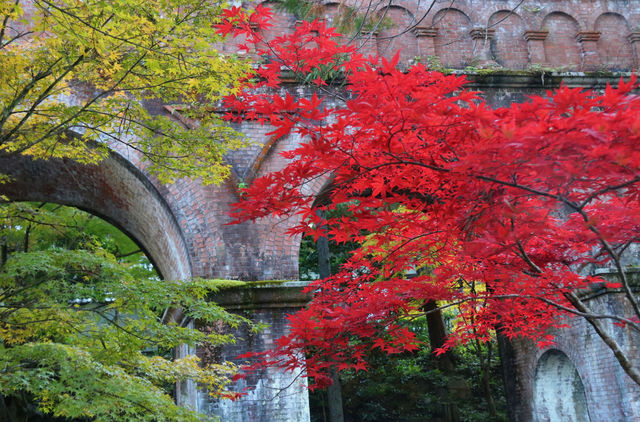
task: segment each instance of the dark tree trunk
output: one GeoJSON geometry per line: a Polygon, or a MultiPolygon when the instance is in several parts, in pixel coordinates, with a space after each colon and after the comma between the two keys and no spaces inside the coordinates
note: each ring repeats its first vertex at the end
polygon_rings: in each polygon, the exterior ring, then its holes
{"type": "Polygon", "coordinates": [[[516,382],[517,378],[515,360],[515,352],[509,339],[501,333],[501,326],[496,326],[496,334],[502,370],[502,374],[505,393],[505,397],[507,402],[507,413],[509,421],[515,422],[520,420],[517,410],[522,407],[522,403],[520,403],[520,399],[516,382]]]}
{"type": "Polygon", "coordinates": [[[7,405],[5,401],[5,397],[0,395],[0,420],[10,422],[14,422],[15,420],[12,416],[7,405]]]}
{"type": "Polygon", "coordinates": [[[1,244],[0,247],[0,268],[3,267],[6,262],[8,258],[8,247],[6,242],[7,241],[3,239],[1,244]]]}
{"type": "MultiPolygon", "coordinates": [[[[330,376],[333,382],[327,389],[327,398],[329,414],[329,422],[344,422],[344,418],[342,398],[341,385],[339,375],[336,369],[331,369],[330,376]]],[[[318,269],[319,277],[322,279],[329,277],[331,273],[329,245],[327,237],[320,237],[316,244],[318,256],[318,269]]],[[[318,215],[323,216],[323,212],[318,210],[318,215]]]]}
{"type": "MultiPolygon", "coordinates": [[[[457,400],[465,398],[470,396],[470,389],[464,380],[455,374],[455,362],[452,351],[445,352],[437,357],[437,362],[438,368],[447,376],[448,384],[446,388],[441,391],[442,397],[442,406],[443,420],[447,422],[460,422],[460,412],[455,402],[457,400]]],[[[422,307],[426,314],[430,345],[433,350],[444,346],[447,338],[447,331],[442,313],[435,301],[429,301],[422,307]]]]}
{"type": "Polygon", "coordinates": [[[477,350],[479,355],[478,357],[481,363],[481,371],[482,369],[481,380],[482,388],[488,408],[489,414],[494,417],[497,415],[496,407],[491,388],[491,372],[492,346],[491,342],[487,343],[487,351],[486,360],[483,355],[481,346],[479,341],[476,340],[477,350]]]}
{"type": "MultiPolygon", "coordinates": [[[[432,350],[434,350],[444,346],[447,337],[446,328],[443,316],[435,301],[430,300],[422,307],[426,313],[427,324],[428,326],[429,339],[432,350]]],[[[438,356],[438,364],[441,370],[451,372],[455,367],[451,352],[452,351],[448,351],[438,356]]]]}

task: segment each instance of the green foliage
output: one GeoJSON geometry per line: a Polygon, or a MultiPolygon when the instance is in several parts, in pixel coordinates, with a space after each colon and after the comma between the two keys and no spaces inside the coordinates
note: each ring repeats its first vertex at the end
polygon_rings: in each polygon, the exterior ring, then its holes
{"type": "Polygon", "coordinates": [[[170,350],[182,344],[204,344],[214,346],[234,341],[232,336],[201,332],[162,318],[168,308],[180,308],[185,320],[197,319],[205,324],[220,320],[233,327],[245,320],[227,313],[206,299],[209,294],[229,284],[218,280],[163,281],[158,278],[150,264],[134,243],[111,225],[77,209],[46,204],[15,203],[0,206],[0,247],[3,251],[0,266],[0,394],[16,407],[31,405],[40,413],[69,418],[87,418],[98,421],[201,421],[203,416],[175,405],[169,393],[176,382],[191,379],[207,387],[213,396],[222,396],[235,367],[227,363],[200,368],[196,357],[172,359],[170,350]]]}
{"type": "Polygon", "coordinates": [[[145,160],[149,169],[164,183],[179,177],[201,177],[204,183],[219,183],[228,173],[228,167],[220,161],[227,150],[243,146],[241,135],[222,124],[211,106],[224,95],[236,91],[239,79],[250,71],[249,64],[218,52],[215,47],[221,40],[214,30],[223,4],[198,0],[151,0],[143,2],[131,0],[44,0],[38,1],[0,0],[0,156],[23,154],[38,158],[67,157],[82,163],[96,163],[106,156],[110,147],[122,149],[145,160]],[[167,116],[151,115],[144,105],[149,101],[180,104],[182,125],[167,116]]]}
{"type": "MultiPolygon", "coordinates": [[[[301,241],[299,255],[299,276],[300,280],[313,280],[318,279],[318,255],[316,243],[312,236],[304,236],[301,241]]],[[[352,251],[356,249],[358,245],[352,242],[347,242],[339,244],[329,241],[329,257],[330,267],[333,271],[339,269],[342,264],[346,262],[352,251]]],[[[341,206],[327,212],[327,218],[342,216],[348,215],[347,206],[341,206]]]]}
{"type": "Polygon", "coordinates": [[[276,6],[281,10],[292,14],[298,18],[303,20],[312,21],[318,18],[322,17],[322,5],[316,2],[304,0],[281,0],[276,2],[276,6]]]}
{"type": "MultiPolygon", "coordinates": [[[[318,255],[315,242],[312,237],[304,237],[301,242],[300,249],[300,257],[299,264],[300,280],[311,280],[318,279],[318,255]]],[[[354,248],[352,244],[349,243],[337,245],[333,243],[330,243],[330,265],[333,270],[339,268],[342,263],[344,263],[354,248]]]]}
{"type": "MultiPolygon", "coordinates": [[[[480,350],[476,350],[474,345],[457,348],[454,357],[456,366],[453,372],[440,369],[438,358],[433,355],[428,347],[424,347],[414,353],[391,355],[378,351],[373,351],[369,360],[370,368],[366,371],[348,371],[341,373],[342,396],[346,422],[360,422],[369,421],[382,422],[389,421],[420,422],[427,420],[447,420],[454,412],[464,422],[506,421],[506,403],[500,379],[500,363],[496,355],[492,355],[489,370],[490,385],[496,402],[497,414],[492,416],[489,410],[482,385],[482,361],[487,355],[487,345],[482,345],[480,350]]],[[[325,392],[319,391],[311,394],[312,406],[312,422],[324,422],[325,392]]],[[[417,333],[421,341],[428,343],[427,323],[423,317],[407,324],[411,330],[417,333]]]]}

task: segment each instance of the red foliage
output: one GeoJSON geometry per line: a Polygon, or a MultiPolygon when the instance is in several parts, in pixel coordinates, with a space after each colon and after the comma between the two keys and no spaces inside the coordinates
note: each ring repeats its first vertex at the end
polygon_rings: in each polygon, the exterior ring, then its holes
{"type": "MultiPolygon", "coordinates": [[[[499,323],[505,335],[532,338],[542,345],[550,342],[545,330],[558,324],[562,307],[573,308],[566,294],[602,280],[581,275],[585,265],[619,263],[619,254],[640,233],[640,98],[631,92],[636,85],[636,76],[603,94],[565,87],[508,108],[491,109],[477,94],[464,88],[465,77],[432,72],[419,63],[405,71],[398,70],[396,60],[366,59],[351,47],[337,43],[335,33],[317,21],[298,26],[294,33],[277,38],[259,52],[270,59],[240,95],[227,99],[231,120],[253,120],[273,126],[272,136],[279,138],[295,134],[305,139],[299,147],[284,154],[290,162],[285,168],[254,181],[233,214],[238,221],[271,215],[302,214],[304,222],[290,231],[317,236],[325,234],[337,242],[356,241],[363,245],[335,276],[311,284],[314,300],[307,308],[290,317],[291,333],[278,341],[273,359],[290,368],[304,365],[320,386],[327,382],[328,367],[366,369],[366,353],[374,347],[394,354],[417,348],[414,336],[401,322],[419,311],[426,300],[457,304],[460,323],[449,338],[446,348],[476,337],[486,341],[499,323]],[[314,96],[298,98],[278,88],[284,78],[311,74],[316,91],[331,94],[324,76],[329,68],[344,75],[343,102],[314,96]],[[347,204],[348,215],[321,221],[312,207],[314,196],[309,193],[309,182],[331,175],[330,209],[347,204]],[[415,268],[423,270],[419,276],[407,280],[404,273],[415,268]]],[[[242,33],[258,46],[265,43],[246,21],[263,22],[264,9],[247,17],[230,11],[229,22],[218,26],[223,33],[242,33]]]]}

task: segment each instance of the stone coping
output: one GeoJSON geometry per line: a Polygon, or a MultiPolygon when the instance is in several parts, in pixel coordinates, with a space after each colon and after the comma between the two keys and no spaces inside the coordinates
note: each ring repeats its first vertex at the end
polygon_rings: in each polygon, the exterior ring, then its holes
{"type": "Polygon", "coordinates": [[[534,69],[518,71],[495,69],[480,69],[476,70],[453,70],[452,74],[465,75],[469,81],[469,87],[484,89],[489,88],[516,88],[541,89],[558,88],[562,82],[569,87],[581,87],[595,89],[604,89],[608,83],[615,87],[621,78],[627,79],[631,76],[631,72],[613,72],[605,71],[583,72],[569,72],[540,69],[534,69]]]}
{"type": "MultiPolygon", "coordinates": [[[[576,292],[581,299],[587,300],[608,294],[623,294],[624,292],[622,288],[607,288],[604,283],[598,283],[592,285],[590,288],[582,290],[576,292]]],[[[627,276],[631,288],[636,295],[640,294],[640,268],[634,267],[628,267],[623,269],[627,276]]],[[[617,274],[617,270],[613,268],[598,268],[593,271],[593,275],[602,277],[604,279],[611,282],[618,282],[617,274]]]]}
{"type": "Polygon", "coordinates": [[[311,282],[306,281],[290,280],[268,280],[264,281],[249,281],[239,285],[222,288],[216,293],[211,295],[209,299],[228,310],[251,310],[283,308],[303,308],[310,300],[312,295],[303,293],[304,288],[311,282]]]}
{"type": "MultiPolygon", "coordinates": [[[[311,299],[311,294],[302,292],[309,285],[310,281],[290,280],[266,280],[264,281],[248,281],[241,284],[223,287],[216,293],[209,296],[210,300],[228,310],[250,310],[296,308],[301,308],[307,305],[311,299]]],[[[584,300],[592,299],[607,294],[621,294],[623,289],[614,289],[605,287],[604,283],[595,284],[589,289],[577,291],[578,295],[584,300]]],[[[631,267],[625,270],[635,291],[640,291],[640,268],[631,267]]],[[[600,268],[594,270],[594,274],[613,282],[617,281],[615,277],[617,271],[612,268],[600,268]]]]}

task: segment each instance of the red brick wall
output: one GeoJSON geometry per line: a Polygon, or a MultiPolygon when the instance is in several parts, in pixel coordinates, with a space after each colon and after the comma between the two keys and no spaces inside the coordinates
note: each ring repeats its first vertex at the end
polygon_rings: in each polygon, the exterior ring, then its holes
{"type": "Polygon", "coordinates": [[[528,63],[528,56],[527,43],[523,36],[525,28],[525,24],[522,19],[518,14],[507,11],[499,11],[491,16],[488,22],[490,27],[495,27],[495,35],[491,43],[491,52],[494,59],[498,64],[505,68],[512,69],[524,69],[528,63]]]}
{"type": "Polygon", "coordinates": [[[378,15],[378,19],[381,20],[382,29],[378,31],[377,38],[378,53],[388,59],[394,56],[397,51],[400,51],[400,63],[407,63],[418,56],[417,45],[415,41],[415,37],[411,31],[398,35],[398,28],[403,27],[407,28],[415,24],[415,18],[407,9],[399,7],[389,7],[382,9],[378,15]],[[393,22],[394,26],[389,26],[389,22],[393,22]]]}
{"type": "Polygon", "coordinates": [[[599,16],[595,24],[595,30],[601,34],[597,44],[598,55],[603,67],[607,69],[616,70],[631,69],[634,65],[634,59],[633,50],[628,38],[631,33],[628,23],[623,16],[613,13],[606,13],[599,16]]]}
{"type": "Polygon", "coordinates": [[[548,31],[548,35],[544,43],[546,58],[546,63],[549,67],[572,69],[580,69],[581,61],[581,54],[576,37],[579,31],[578,23],[570,16],[560,12],[555,12],[545,17],[543,21],[542,29],[548,31]]]}
{"type": "MultiPolygon", "coordinates": [[[[418,50],[418,41],[413,31],[404,32],[408,25],[416,24],[422,28],[435,29],[435,54],[446,67],[461,69],[470,66],[487,66],[480,59],[481,47],[478,42],[473,43],[469,34],[472,29],[487,28],[495,30],[494,36],[488,39],[491,45],[492,66],[510,69],[524,69],[532,65],[569,71],[608,70],[629,70],[638,68],[640,41],[630,42],[629,36],[635,32],[640,40],[640,1],[609,1],[527,0],[523,2],[506,2],[502,0],[463,0],[434,2],[431,10],[426,9],[432,3],[414,0],[386,3],[377,10],[366,10],[370,3],[347,0],[345,3],[375,16],[386,12],[387,22],[394,22],[378,30],[365,45],[367,49],[390,58],[397,50],[401,50],[401,62],[404,67],[418,56],[425,62],[427,53],[418,50]],[[532,62],[529,52],[533,46],[524,37],[526,31],[548,31],[547,38],[543,41],[544,59],[542,63],[532,62]],[[592,45],[581,43],[579,33],[599,33],[596,51],[591,52],[592,45]],[[595,55],[595,63],[585,59],[585,55],[595,55]],[[514,11],[509,8],[519,5],[514,11]]],[[[271,37],[274,33],[289,31],[296,21],[294,16],[281,14],[276,20],[276,25],[270,31],[271,37]]],[[[324,4],[324,15],[329,23],[334,22],[340,3],[332,2],[324,4]]]]}
{"type": "Polygon", "coordinates": [[[471,21],[466,14],[459,10],[453,9],[445,9],[435,14],[432,23],[438,30],[435,40],[435,52],[440,60],[441,64],[447,67],[460,68],[473,64],[473,49],[470,34],[472,27],[471,21]]]}

